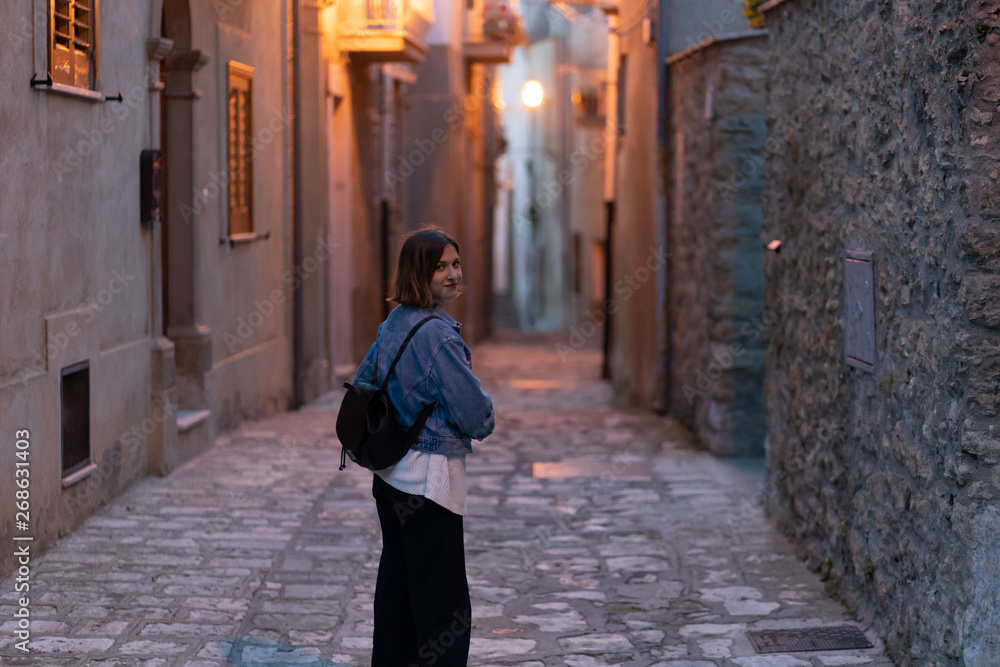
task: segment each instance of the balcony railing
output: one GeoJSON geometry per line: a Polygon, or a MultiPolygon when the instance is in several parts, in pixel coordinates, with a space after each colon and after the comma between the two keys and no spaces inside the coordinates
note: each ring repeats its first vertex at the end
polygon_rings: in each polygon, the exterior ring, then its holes
{"type": "Polygon", "coordinates": [[[398,31],[405,30],[405,21],[410,5],[409,0],[342,0],[339,5],[341,11],[340,18],[340,31],[342,35],[349,35],[366,34],[370,31],[398,31]]]}
{"type": "Polygon", "coordinates": [[[422,62],[428,49],[423,40],[433,21],[433,11],[429,7],[429,0],[341,0],[338,4],[338,29],[340,48],[358,55],[364,59],[382,61],[422,62]]]}
{"type": "Polygon", "coordinates": [[[511,53],[514,46],[523,39],[523,31],[522,21],[517,9],[516,0],[474,0],[473,5],[467,13],[465,48],[466,58],[472,62],[495,63],[503,63],[510,62],[511,53]]]}

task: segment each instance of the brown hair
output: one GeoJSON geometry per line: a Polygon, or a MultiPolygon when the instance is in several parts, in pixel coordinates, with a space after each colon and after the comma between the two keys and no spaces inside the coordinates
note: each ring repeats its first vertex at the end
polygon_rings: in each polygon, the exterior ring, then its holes
{"type": "Polygon", "coordinates": [[[434,298],[430,288],[430,282],[446,247],[452,244],[459,253],[459,246],[455,240],[440,230],[432,228],[426,228],[410,234],[401,247],[396,276],[394,294],[389,300],[399,303],[420,308],[433,308],[434,298]]]}

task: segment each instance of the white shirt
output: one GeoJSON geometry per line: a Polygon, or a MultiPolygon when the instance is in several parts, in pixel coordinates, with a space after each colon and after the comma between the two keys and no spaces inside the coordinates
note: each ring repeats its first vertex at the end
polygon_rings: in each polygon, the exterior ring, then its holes
{"type": "Polygon", "coordinates": [[[389,485],[406,493],[423,496],[450,511],[461,516],[465,514],[466,504],[466,464],[464,455],[447,456],[411,449],[395,466],[375,472],[389,485]]]}

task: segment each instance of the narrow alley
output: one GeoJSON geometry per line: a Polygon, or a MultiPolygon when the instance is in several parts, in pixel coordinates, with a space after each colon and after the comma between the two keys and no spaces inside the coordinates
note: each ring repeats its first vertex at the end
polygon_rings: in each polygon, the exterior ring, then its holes
{"type": "MultiPolygon", "coordinates": [[[[474,364],[497,408],[497,430],[468,458],[469,486],[466,544],[473,608],[471,664],[534,667],[620,665],[671,667],[822,667],[838,665],[890,666],[879,640],[872,649],[757,655],[745,632],[752,630],[852,624],[845,608],[825,595],[820,576],[809,571],[763,515],[764,476],[761,461],[721,460],[692,447],[671,422],[641,410],[612,408],[610,387],[599,378],[600,352],[583,346],[560,356],[556,347],[565,337],[508,335],[474,348],[474,364]]],[[[214,447],[165,478],[139,481],[32,562],[30,654],[14,649],[16,620],[0,627],[0,665],[176,667],[369,664],[372,600],[380,541],[369,472],[353,465],[341,473],[333,423],[340,396],[334,392],[300,411],[249,424],[218,439],[214,447]]],[[[13,618],[13,576],[3,583],[3,618],[13,618]]]]}

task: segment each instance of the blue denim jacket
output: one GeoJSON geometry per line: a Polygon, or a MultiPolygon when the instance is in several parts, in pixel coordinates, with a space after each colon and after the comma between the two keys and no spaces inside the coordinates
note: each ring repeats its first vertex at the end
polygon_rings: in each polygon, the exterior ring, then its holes
{"type": "Polygon", "coordinates": [[[471,351],[460,336],[461,325],[439,307],[430,310],[401,305],[393,310],[379,328],[376,339],[355,374],[354,381],[364,380],[380,386],[400,346],[412,327],[430,314],[441,317],[425,323],[410,340],[389,380],[387,390],[400,425],[411,426],[423,407],[436,401],[438,405],[432,412],[412,449],[446,455],[464,454],[472,451],[471,439],[482,440],[492,433],[494,426],[494,413],[491,397],[481,389],[481,382],[473,374],[471,368],[471,351]],[[378,377],[372,378],[376,353],[378,377]]]}

